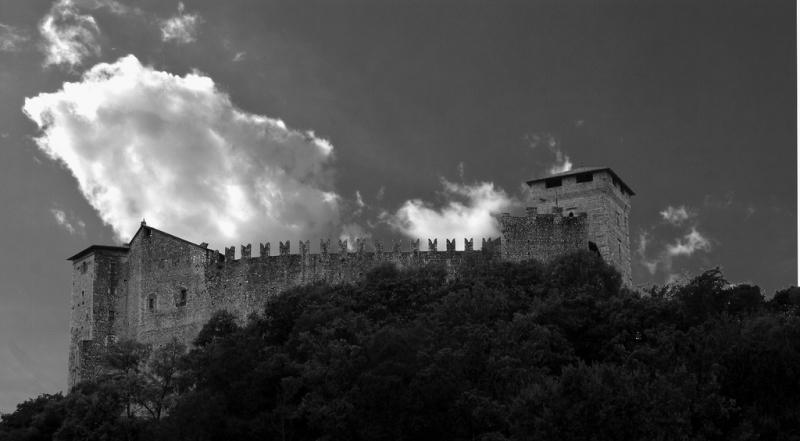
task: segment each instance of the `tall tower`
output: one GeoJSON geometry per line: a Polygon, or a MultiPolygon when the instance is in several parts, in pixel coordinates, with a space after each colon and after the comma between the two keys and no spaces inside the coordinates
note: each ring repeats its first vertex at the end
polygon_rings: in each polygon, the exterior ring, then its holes
{"type": "Polygon", "coordinates": [[[101,356],[102,350],[116,334],[116,292],[120,270],[128,251],[127,247],[94,245],[67,259],[72,262],[72,280],[70,330],[69,374],[68,383],[70,388],[81,379],[91,378],[101,356]]]}
{"type": "Polygon", "coordinates": [[[527,181],[530,191],[530,202],[534,204],[539,212],[550,212],[554,208],[560,209],[566,216],[586,213],[587,217],[589,239],[597,248],[604,260],[617,268],[622,275],[623,283],[632,286],[629,226],[630,200],[634,193],[628,185],[623,182],[610,167],[584,167],[565,172],[527,181]]]}

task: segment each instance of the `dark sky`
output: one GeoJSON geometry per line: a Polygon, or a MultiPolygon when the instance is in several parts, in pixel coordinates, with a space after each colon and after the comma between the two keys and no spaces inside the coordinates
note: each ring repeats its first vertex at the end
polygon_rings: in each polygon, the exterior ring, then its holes
{"type": "MultiPolygon", "coordinates": [[[[610,166],[636,191],[630,220],[634,283],[641,286],[678,279],[718,265],[730,281],[759,284],[767,296],[797,281],[796,8],[794,1],[292,1],[169,1],[115,2],[111,0],[0,0],[0,205],[2,212],[0,271],[0,410],[7,411],[24,398],[66,387],[70,266],[64,259],[92,243],[119,243],[145,216],[151,225],[217,247],[253,241],[325,235],[389,237],[437,231],[434,226],[478,218],[494,207],[517,203],[521,182],[544,173],[552,166],[610,166]],[[114,74],[85,74],[98,63],[111,63],[114,74]],[[103,103],[94,117],[80,116],[85,103],[103,103]],[[214,81],[197,88],[184,76],[190,73],[214,81]],[[74,95],[64,82],[80,85],[74,95]]],[[[492,229],[481,223],[461,232],[479,237],[492,229]]]]}

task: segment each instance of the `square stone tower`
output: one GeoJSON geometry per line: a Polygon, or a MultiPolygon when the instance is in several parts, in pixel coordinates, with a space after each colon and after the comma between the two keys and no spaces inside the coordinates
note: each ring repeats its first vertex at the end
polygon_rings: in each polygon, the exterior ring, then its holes
{"type": "Polygon", "coordinates": [[[581,213],[587,213],[589,239],[599,252],[605,261],[616,267],[622,275],[623,283],[632,286],[629,224],[630,200],[634,193],[628,185],[623,182],[610,167],[584,167],[569,171],[527,181],[530,192],[530,203],[537,208],[538,212],[550,212],[555,208],[560,208],[565,216],[572,214],[576,216],[581,213]]]}
{"type": "Polygon", "coordinates": [[[123,267],[128,253],[128,247],[94,245],[67,259],[72,262],[72,279],[70,333],[69,373],[68,383],[71,388],[79,379],[91,378],[94,374],[104,348],[117,333],[118,320],[115,316],[118,280],[124,271],[123,267]]]}

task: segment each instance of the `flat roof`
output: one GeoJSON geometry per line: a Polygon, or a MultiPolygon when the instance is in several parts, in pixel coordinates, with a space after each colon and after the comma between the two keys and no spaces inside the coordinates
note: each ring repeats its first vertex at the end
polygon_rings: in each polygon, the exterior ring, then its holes
{"type": "Polygon", "coordinates": [[[558,178],[580,174],[587,173],[593,173],[603,171],[607,172],[612,175],[613,178],[619,182],[623,189],[627,191],[631,195],[635,195],[634,191],[609,167],[579,167],[571,170],[546,176],[533,179],[525,182],[530,186],[534,183],[545,181],[554,178],[558,178]]]}
{"type": "Polygon", "coordinates": [[[114,251],[125,252],[129,251],[129,247],[125,246],[94,245],[92,245],[65,260],[73,261],[79,259],[84,256],[95,251],[114,251]]]}

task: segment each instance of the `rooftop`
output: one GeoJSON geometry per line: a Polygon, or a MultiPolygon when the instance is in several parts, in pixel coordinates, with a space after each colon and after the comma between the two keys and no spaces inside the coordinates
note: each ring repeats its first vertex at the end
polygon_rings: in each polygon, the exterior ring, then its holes
{"type": "Polygon", "coordinates": [[[79,259],[84,256],[95,251],[112,251],[125,252],[129,251],[129,247],[125,246],[94,245],[92,245],[87,248],[68,258],[66,260],[74,261],[79,259]]]}
{"type": "Polygon", "coordinates": [[[632,196],[635,194],[631,188],[609,167],[579,167],[571,170],[546,176],[540,177],[525,182],[530,186],[534,183],[545,181],[554,178],[558,178],[580,174],[587,173],[594,173],[604,171],[609,173],[615,180],[619,182],[621,187],[632,196]]]}
{"type": "Polygon", "coordinates": [[[99,245],[93,245],[66,259],[73,261],[79,259],[84,256],[95,251],[115,251],[126,252],[130,250],[130,245],[140,232],[146,229],[152,230],[177,240],[202,249],[207,249],[207,244],[197,244],[163,231],[149,226],[143,221],[140,227],[133,236],[130,242],[126,245],[121,246],[99,245]]]}

